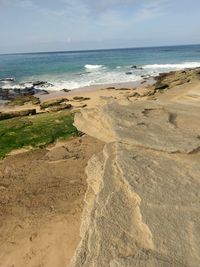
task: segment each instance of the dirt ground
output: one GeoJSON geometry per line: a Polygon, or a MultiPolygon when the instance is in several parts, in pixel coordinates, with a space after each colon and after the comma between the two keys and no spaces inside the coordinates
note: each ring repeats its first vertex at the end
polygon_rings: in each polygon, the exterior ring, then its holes
{"type": "Polygon", "coordinates": [[[83,200],[87,185],[85,172],[85,168],[90,157],[95,153],[102,150],[103,144],[95,139],[87,136],[82,137],[60,142],[46,149],[11,155],[4,160],[0,162],[0,267],[66,267],[68,264],[80,240],[79,233],[81,218],[81,214],[83,207],[83,200]]]}

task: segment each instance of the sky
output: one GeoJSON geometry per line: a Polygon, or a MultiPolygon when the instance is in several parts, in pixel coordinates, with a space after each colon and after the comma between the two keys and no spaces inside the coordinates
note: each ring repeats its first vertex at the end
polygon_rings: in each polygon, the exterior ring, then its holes
{"type": "Polygon", "coordinates": [[[200,0],[93,0],[0,0],[0,53],[56,51],[99,49],[114,48],[137,47],[185,44],[200,44],[200,0]]]}

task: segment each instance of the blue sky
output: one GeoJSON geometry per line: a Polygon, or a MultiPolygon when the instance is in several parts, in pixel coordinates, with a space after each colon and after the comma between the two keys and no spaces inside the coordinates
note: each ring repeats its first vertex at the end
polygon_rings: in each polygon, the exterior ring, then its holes
{"type": "Polygon", "coordinates": [[[76,50],[87,49],[129,47],[186,44],[200,43],[200,0],[96,0],[0,0],[0,53],[43,51],[76,50]]]}

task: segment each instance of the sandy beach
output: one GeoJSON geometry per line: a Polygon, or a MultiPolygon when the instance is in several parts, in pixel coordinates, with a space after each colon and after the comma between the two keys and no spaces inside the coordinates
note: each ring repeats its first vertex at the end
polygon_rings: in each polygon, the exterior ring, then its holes
{"type": "Polygon", "coordinates": [[[0,186],[0,223],[0,267],[23,266],[31,267],[42,266],[57,267],[67,266],[80,240],[79,232],[82,212],[84,195],[87,187],[86,176],[84,170],[90,157],[102,149],[103,143],[85,135],[84,137],[56,143],[46,149],[27,152],[13,155],[0,162],[0,175],[1,179],[0,186]]]}
{"type": "MultiPolygon", "coordinates": [[[[180,267],[184,266],[197,267],[200,262],[199,227],[200,153],[199,124],[200,90],[199,69],[171,73],[158,78],[156,84],[139,87],[104,87],[93,90],[72,91],[63,95],[49,95],[42,102],[66,98],[68,104],[72,105],[71,111],[75,113],[75,127],[86,135],[56,142],[45,148],[25,152],[21,150],[15,151],[0,162],[0,217],[0,267],[67,267],[102,267],[106,266],[119,267],[139,266],[180,267]]],[[[35,107],[38,113],[49,111],[29,103],[19,107],[8,107],[5,109],[15,111],[35,107]]]]}

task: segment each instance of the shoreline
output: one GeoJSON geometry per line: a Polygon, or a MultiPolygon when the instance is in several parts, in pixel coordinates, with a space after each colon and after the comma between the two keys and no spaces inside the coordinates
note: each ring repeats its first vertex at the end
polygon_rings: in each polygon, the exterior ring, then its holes
{"type": "MultiPolygon", "coordinates": [[[[162,72],[156,76],[154,75],[146,75],[146,77],[141,77],[141,80],[135,81],[125,82],[101,84],[86,86],[73,89],[67,89],[53,90],[45,89],[45,87],[40,89],[36,89],[36,93],[30,93],[33,94],[37,97],[42,101],[44,101],[52,99],[61,97],[65,97],[73,95],[81,94],[86,92],[91,93],[89,92],[97,91],[101,89],[106,89],[110,87],[115,87],[116,89],[125,88],[142,88],[149,85],[153,85],[157,81],[155,80],[164,74],[165,75],[176,72],[189,71],[191,70],[194,71],[200,68],[199,67],[195,67],[193,68],[188,68],[176,70],[170,70],[166,72],[162,72]],[[63,91],[66,90],[67,92],[63,91]]],[[[1,100],[0,98],[0,111],[4,105],[4,103],[10,100],[1,100]]],[[[28,95],[29,93],[30,89],[26,88],[28,95]]],[[[9,89],[4,89],[0,88],[0,90],[7,90],[9,89]]],[[[48,81],[46,82],[40,82],[43,83],[47,83],[48,85],[48,81]]]]}
{"type": "Polygon", "coordinates": [[[38,94],[38,98],[39,96],[42,101],[49,99],[60,97],[75,95],[85,93],[89,93],[101,90],[105,90],[111,88],[111,87],[115,87],[115,89],[126,88],[130,89],[135,88],[141,88],[147,85],[152,85],[155,81],[152,77],[145,80],[133,82],[119,83],[115,83],[103,84],[87,86],[69,90],[69,92],[65,92],[62,90],[49,90],[47,95],[42,95],[38,94]]]}
{"type": "MultiPolygon", "coordinates": [[[[61,97],[65,97],[73,95],[76,95],[80,93],[92,92],[100,90],[104,90],[111,87],[115,87],[116,89],[125,88],[130,88],[128,89],[135,88],[139,88],[143,87],[147,85],[151,85],[156,82],[155,81],[155,77],[149,77],[145,79],[141,79],[140,81],[130,82],[114,83],[102,84],[87,86],[74,89],[65,89],[69,92],[65,92],[62,88],[62,90],[43,90],[47,92],[48,93],[42,93],[42,91],[37,93],[38,92],[34,93],[34,96],[38,97],[41,101],[44,101],[52,99],[61,97]]],[[[0,110],[2,110],[2,109],[9,100],[1,100],[0,98],[0,110]]]]}
{"type": "MultiPolygon", "coordinates": [[[[51,99],[56,98],[79,94],[80,93],[88,92],[97,91],[101,89],[106,89],[110,87],[115,87],[116,89],[123,88],[130,88],[128,89],[135,88],[142,88],[149,85],[153,85],[157,81],[155,80],[164,74],[169,74],[174,72],[195,70],[199,69],[199,67],[195,67],[193,68],[188,68],[177,70],[170,70],[166,72],[162,72],[159,74],[155,76],[156,75],[148,75],[145,77],[141,77],[141,80],[136,81],[124,82],[100,84],[93,85],[81,87],[73,89],[67,89],[51,90],[45,89],[45,86],[43,89],[39,89],[38,93],[34,93],[35,96],[40,98],[42,102],[43,101],[51,99]],[[64,90],[68,91],[69,92],[65,92],[64,90]]],[[[0,98],[0,110],[4,104],[5,103],[10,100],[1,100],[0,98]]],[[[48,80],[47,82],[43,82],[48,84],[48,80]]],[[[2,90],[8,90],[6,89],[2,89],[0,88],[2,90]]]]}
{"type": "MultiPolygon", "coordinates": [[[[69,100],[69,104],[71,104],[75,109],[85,105],[88,107],[94,106],[98,103],[102,103],[104,101],[99,98],[108,97],[112,98],[118,97],[120,98],[122,94],[126,94],[130,91],[134,90],[135,91],[144,91],[147,86],[151,86],[155,83],[155,79],[151,78],[145,80],[136,82],[120,83],[96,85],[94,86],[89,86],[71,90],[67,92],[62,91],[64,90],[56,91],[48,91],[48,94],[42,94],[38,93],[34,94],[34,97],[38,98],[41,104],[47,101],[50,101],[62,98],[69,100]],[[90,98],[91,99],[80,101],[73,101],[74,97],[90,98]]],[[[10,106],[6,104],[10,102],[3,100],[0,104],[0,112],[13,111],[28,109],[32,108],[36,108],[37,112],[40,112],[40,109],[38,105],[34,105],[30,103],[25,104],[21,106],[10,106]]],[[[23,99],[23,95],[22,97],[16,97],[16,99],[21,98],[23,99]]]]}
{"type": "MultiPolygon", "coordinates": [[[[73,98],[77,96],[84,97],[91,96],[95,98],[95,102],[101,95],[104,97],[113,97],[121,95],[120,89],[126,88],[132,90],[136,90],[136,92],[145,90],[145,88],[153,86],[157,81],[161,77],[167,75],[180,72],[194,71],[200,69],[196,66],[195,68],[183,69],[176,71],[172,71],[161,73],[157,76],[153,76],[144,78],[140,81],[133,82],[119,83],[104,84],[89,86],[82,87],[65,92],[62,90],[49,90],[48,93],[40,94],[42,93],[35,93],[34,96],[39,99],[41,103],[46,101],[50,101],[55,99],[64,98],[72,100],[71,104],[73,105],[73,98]],[[111,93],[112,88],[116,91],[111,93]],[[104,91],[104,93],[101,92],[104,91]]],[[[10,101],[8,100],[0,100],[0,112],[15,110],[30,108],[34,108],[35,106],[31,104],[26,104],[20,107],[11,107],[6,104],[10,101]]],[[[87,105],[87,107],[90,107],[89,101],[84,101],[82,105],[87,105]]],[[[36,110],[39,111],[38,107],[36,105],[36,110]]],[[[75,104],[75,108],[80,105],[75,104]]],[[[93,106],[96,104],[94,103],[91,105],[93,106]]],[[[125,94],[128,93],[124,91],[125,94]]]]}

